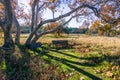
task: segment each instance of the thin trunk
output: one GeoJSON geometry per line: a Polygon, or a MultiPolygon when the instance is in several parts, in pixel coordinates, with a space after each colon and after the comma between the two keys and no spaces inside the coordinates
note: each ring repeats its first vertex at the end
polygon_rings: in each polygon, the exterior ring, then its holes
{"type": "Polygon", "coordinates": [[[31,40],[34,35],[35,34],[37,33],[35,32],[34,31],[35,27],[34,29],[35,23],[35,19],[36,21],[35,16],[36,18],[35,13],[35,9],[37,2],[37,0],[34,0],[32,7],[32,13],[31,26],[31,32],[28,38],[25,43],[25,46],[28,46],[29,45],[31,40]]]}
{"type": "Polygon", "coordinates": [[[106,36],[110,37],[110,30],[107,30],[106,34],[107,32],[106,36]]]}
{"type": "Polygon", "coordinates": [[[16,26],[17,28],[15,40],[15,44],[19,45],[20,43],[20,26],[16,26]]]}
{"type": "MultiPolygon", "coordinates": [[[[37,0],[36,5],[36,10],[35,15],[34,26],[34,30],[37,26],[38,20],[38,14],[39,10],[38,12],[39,5],[38,4],[38,0],[37,0]]],[[[36,37],[37,35],[37,31],[35,35],[36,37]]]]}
{"type": "Polygon", "coordinates": [[[59,37],[61,36],[59,30],[57,33],[59,37]]]}
{"type": "Polygon", "coordinates": [[[14,14],[14,19],[15,27],[17,28],[16,31],[15,44],[19,45],[20,43],[20,27],[19,23],[16,18],[14,14]]]}
{"type": "Polygon", "coordinates": [[[35,24],[34,24],[36,28],[38,21],[38,13],[39,11],[38,10],[39,6],[37,1],[36,5],[36,9],[35,20],[35,24]]]}
{"type": "Polygon", "coordinates": [[[34,29],[35,23],[35,9],[37,1],[38,0],[34,0],[32,7],[32,13],[31,26],[31,33],[34,29]]]}

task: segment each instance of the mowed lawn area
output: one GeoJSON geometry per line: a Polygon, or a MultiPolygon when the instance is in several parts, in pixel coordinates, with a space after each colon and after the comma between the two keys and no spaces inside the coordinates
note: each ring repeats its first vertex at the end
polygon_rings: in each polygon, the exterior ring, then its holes
{"type": "MultiPolygon", "coordinates": [[[[23,68],[21,73],[18,71],[20,73],[14,72],[6,75],[12,77],[13,74],[21,74],[25,74],[24,78],[21,79],[26,80],[31,80],[27,78],[32,74],[32,80],[56,80],[120,80],[120,38],[114,37],[93,36],[81,35],[75,34],[77,35],[63,35],[65,36],[55,38],[54,35],[49,34],[40,38],[38,42],[40,42],[44,45],[42,46],[44,47],[33,50],[28,49],[24,50],[24,47],[21,47],[22,49],[26,55],[24,55],[24,58],[21,58],[22,57],[18,54],[21,53],[20,50],[16,50],[13,54],[17,55],[17,60],[19,55],[20,60],[18,60],[18,62],[20,61],[20,63],[25,64],[29,67],[29,70],[24,70],[23,68]],[[64,48],[52,45],[52,40],[68,40],[69,46],[64,48]],[[25,59],[26,60],[21,60],[21,59],[25,59]],[[28,55],[29,53],[29,57],[28,55]]],[[[8,64],[6,64],[5,65],[3,61],[0,68],[4,71],[6,70],[10,71],[9,70],[4,67],[8,64]]],[[[25,35],[24,35],[21,42],[24,43],[25,40],[27,36],[25,35]]],[[[16,67],[11,67],[14,68],[18,68],[16,67]]],[[[22,56],[23,57],[23,54],[21,54],[22,56]]],[[[24,68],[24,67],[25,66],[21,67],[24,68]]]]}

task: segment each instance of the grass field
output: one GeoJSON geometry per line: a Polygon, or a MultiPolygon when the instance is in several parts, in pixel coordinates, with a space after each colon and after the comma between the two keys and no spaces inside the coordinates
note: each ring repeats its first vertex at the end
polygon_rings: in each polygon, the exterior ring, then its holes
{"type": "MultiPolygon", "coordinates": [[[[38,40],[44,44],[42,48],[39,48],[36,50],[25,49],[24,46],[19,47],[19,49],[17,46],[14,52],[9,51],[7,52],[7,56],[5,55],[3,50],[1,48],[0,60],[0,79],[5,79],[6,77],[11,80],[11,79],[14,80],[20,79],[21,80],[120,80],[120,38],[114,37],[101,37],[97,36],[77,35],[72,35],[55,38],[53,35],[47,35],[42,37],[38,40]],[[52,45],[52,40],[68,40],[70,45],[72,45],[72,47],[60,49],[52,45]]],[[[21,41],[23,44],[27,36],[25,34],[23,37],[22,35],[22,41],[21,41]]]]}
{"type": "MultiPolygon", "coordinates": [[[[120,40],[119,38],[111,37],[100,37],[92,36],[78,35],[76,36],[77,37],[73,36],[66,38],[57,38],[59,41],[59,39],[69,40],[69,44],[74,44],[73,48],[71,49],[66,49],[56,50],[58,49],[49,50],[48,54],[44,54],[46,55],[42,56],[48,59],[52,59],[53,62],[57,62],[55,61],[62,63],[62,66],[68,69],[73,70],[78,72],[78,74],[76,73],[74,74],[73,72],[73,76],[72,80],[78,80],[84,78],[86,80],[99,80],[99,78],[103,79],[104,80],[115,80],[120,79],[120,62],[120,40]]],[[[56,38],[52,38],[48,37],[46,40],[46,37],[44,37],[39,40],[44,43],[51,44],[52,39],[53,40],[56,40],[56,38]]]]}

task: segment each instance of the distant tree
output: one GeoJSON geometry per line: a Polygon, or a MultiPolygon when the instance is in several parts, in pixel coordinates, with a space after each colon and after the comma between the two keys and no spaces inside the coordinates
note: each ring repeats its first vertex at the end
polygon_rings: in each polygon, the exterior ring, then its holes
{"type": "Polygon", "coordinates": [[[65,34],[69,34],[70,33],[69,28],[70,27],[65,26],[64,28],[63,26],[63,31],[65,34]]]}

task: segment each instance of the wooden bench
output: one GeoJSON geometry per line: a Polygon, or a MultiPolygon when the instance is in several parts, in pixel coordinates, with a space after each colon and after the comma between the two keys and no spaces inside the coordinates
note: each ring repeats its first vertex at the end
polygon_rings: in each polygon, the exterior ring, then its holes
{"type": "Polygon", "coordinates": [[[63,47],[61,48],[65,47],[64,48],[67,47],[68,47],[68,40],[52,40],[52,44],[56,46],[57,47],[63,47]]]}

